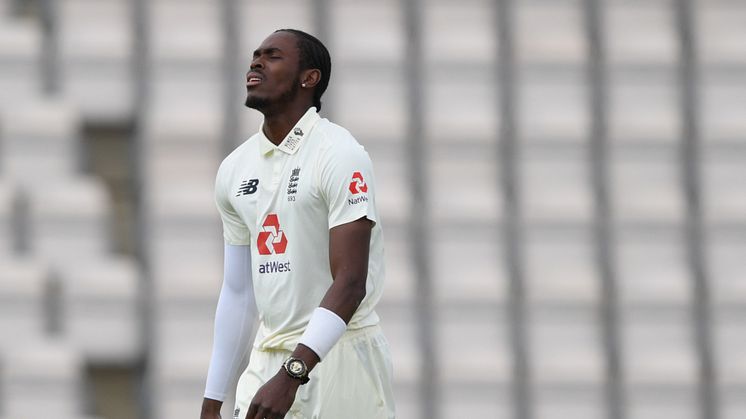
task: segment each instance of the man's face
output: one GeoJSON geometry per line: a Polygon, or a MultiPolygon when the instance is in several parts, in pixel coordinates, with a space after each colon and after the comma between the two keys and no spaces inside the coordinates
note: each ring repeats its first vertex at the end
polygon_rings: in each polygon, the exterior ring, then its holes
{"type": "Polygon", "coordinates": [[[247,77],[247,98],[245,103],[247,107],[253,108],[261,111],[270,107],[291,102],[296,96],[300,88],[299,52],[297,46],[297,40],[293,34],[285,32],[276,32],[269,36],[253,54],[253,59],[247,77]]]}

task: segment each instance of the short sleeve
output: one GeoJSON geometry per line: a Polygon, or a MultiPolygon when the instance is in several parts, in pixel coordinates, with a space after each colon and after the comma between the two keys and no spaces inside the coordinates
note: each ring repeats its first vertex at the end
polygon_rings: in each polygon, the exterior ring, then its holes
{"type": "Polygon", "coordinates": [[[375,206],[375,187],[372,163],[366,151],[360,145],[353,141],[352,144],[335,144],[329,147],[321,156],[320,179],[322,190],[328,206],[328,223],[330,229],[339,225],[351,222],[364,217],[374,222],[378,222],[375,206]]]}
{"type": "Polygon", "coordinates": [[[227,172],[226,163],[222,163],[216,176],[215,191],[215,197],[216,205],[221,217],[223,228],[223,235],[226,244],[233,245],[250,245],[251,241],[250,231],[246,225],[235,210],[230,199],[230,177],[227,172]]]}

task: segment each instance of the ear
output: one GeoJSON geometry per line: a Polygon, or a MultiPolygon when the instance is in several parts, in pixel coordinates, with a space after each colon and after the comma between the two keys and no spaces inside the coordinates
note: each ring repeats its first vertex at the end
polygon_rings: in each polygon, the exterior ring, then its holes
{"type": "Polygon", "coordinates": [[[312,88],[317,85],[321,78],[321,74],[320,70],[316,69],[310,69],[304,70],[301,74],[301,84],[306,88],[312,88]]]}

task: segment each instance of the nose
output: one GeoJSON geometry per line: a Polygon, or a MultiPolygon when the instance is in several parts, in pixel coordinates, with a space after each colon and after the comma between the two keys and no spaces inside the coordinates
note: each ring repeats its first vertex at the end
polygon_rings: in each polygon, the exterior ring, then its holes
{"type": "Polygon", "coordinates": [[[262,69],[264,68],[263,63],[261,57],[256,57],[258,58],[253,59],[250,65],[250,70],[262,69]]]}

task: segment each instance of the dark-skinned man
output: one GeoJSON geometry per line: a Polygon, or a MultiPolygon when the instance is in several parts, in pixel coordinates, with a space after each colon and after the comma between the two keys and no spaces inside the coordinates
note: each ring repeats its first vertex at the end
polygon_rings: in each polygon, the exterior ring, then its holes
{"type": "Polygon", "coordinates": [[[365,419],[391,418],[395,417],[391,381],[392,369],[388,345],[378,324],[375,306],[381,296],[384,278],[382,231],[375,206],[373,166],[367,153],[347,130],[320,117],[321,97],[330,81],[331,61],[328,51],[318,39],[299,30],[283,29],[273,33],[255,50],[246,81],[247,95],[246,106],[259,110],[265,117],[261,130],[232,152],[221,164],[216,179],[216,201],[223,223],[225,246],[224,279],[216,313],[214,341],[201,419],[216,419],[245,351],[255,317],[260,324],[247,367],[239,379],[233,416],[237,419],[278,419],[282,418],[365,419]]]}

